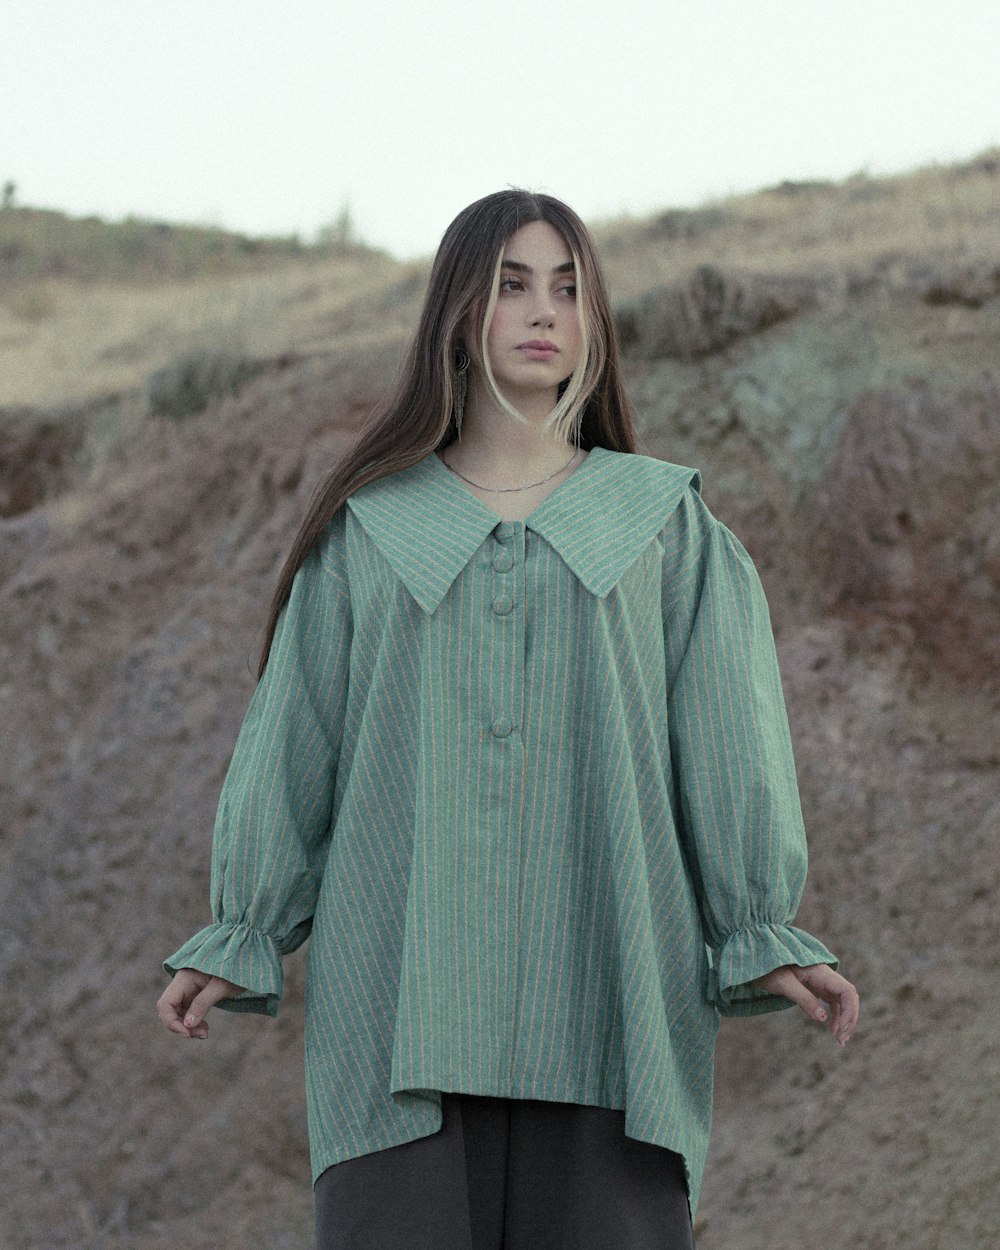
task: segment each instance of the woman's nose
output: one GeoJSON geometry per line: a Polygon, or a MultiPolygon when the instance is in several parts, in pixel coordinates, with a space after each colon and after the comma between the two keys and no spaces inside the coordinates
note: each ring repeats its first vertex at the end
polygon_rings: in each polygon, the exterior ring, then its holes
{"type": "Polygon", "coordinates": [[[532,309],[531,324],[546,324],[551,325],[555,318],[555,310],[551,298],[546,295],[542,295],[536,301],[532,309]]]}

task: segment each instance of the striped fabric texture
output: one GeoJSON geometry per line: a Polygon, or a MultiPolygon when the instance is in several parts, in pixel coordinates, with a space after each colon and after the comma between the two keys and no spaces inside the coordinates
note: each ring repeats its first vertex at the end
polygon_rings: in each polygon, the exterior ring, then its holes
{"type": "Polygon", "coordinates": [[[247,987],[222,1008],[275,1015],[282,992],[281,957],[310,937],[306,993],[306,1087],[313,1180],[329,1165],[438,1131],[442,1091],[573,1102],[624,1109],[626,1134],[682,1153],[695,1211],[709,1142],[715,1045],[720,1014],[748,1015],[790,1006],[749,983],[780,964],[838,963],[823,943],[792,924],[806,879],[806,845],[787,716],[766,599],[751,557],[702,500],[698,470],[598,446],[524,521],[502,521],[431,453],[409,468],[368,484],[348,499],[298,573],[265,672],[250,702],[220,797],[212,851],[211,922],[163,964],[167,972],[192,967],[247,987]]]}

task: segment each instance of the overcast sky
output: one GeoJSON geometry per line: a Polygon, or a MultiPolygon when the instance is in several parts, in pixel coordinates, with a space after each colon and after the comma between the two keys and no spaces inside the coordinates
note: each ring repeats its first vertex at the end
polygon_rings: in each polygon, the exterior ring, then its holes
{"type": "Polygon", "coordinates": [[[782,180],[894,171],[968,157],[1000,141],[1000,1],[990,0],[558,0],[529,4],[469,0],[172,0],[155,4],[140,0],[1,0],[0,5],[0,180],[14,180],[21,203],[118,218],[128,214],[215,224],[252,232],[312,235],[347,202],[363,238],[403,256],[432,252],[451,217],[476,197],[512,184],[558,194],[588,219],[694,203],[782,180]]]}

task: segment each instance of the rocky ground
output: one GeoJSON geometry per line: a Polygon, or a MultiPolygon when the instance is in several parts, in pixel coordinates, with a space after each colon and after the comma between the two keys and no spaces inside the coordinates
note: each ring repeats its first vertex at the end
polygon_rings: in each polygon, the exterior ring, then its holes
{"type": "MultiPolygon", "coordinates": [[[[1000,303],[985,277],[979,303],[917,281],[763,286],[732,273],[701,274],[622,314],[646,451],[703,470],[706,499],[752,551],[768,591],[790,713],[811,852],[811,878],[799,920],[836,950],[863,997],[861,1026],[845,1050],[794,1012],[724,1023],[719,1048],[715,1132],[698,1221],[698,1250],[799,1250],[819,1244],[883,1250],[991,1250],[1000,1244],[1000,1173],[997,898],[1000,893],[1000,541],[1000,373],[1000,303]]],[[[287,996],[278,1021],[215,1013],[207,1045],[170,1038],[154,1018],[163,958],[206,919],[210,831],[219,787],[250,692],[265,597],[315,480],[351,439],[396,364],[398,345],[381,350],[279,359],[198,416],[135,421],[100,463],[85,458],[87,416],[6,410],[0,428],[0,868],[0,1023],[4,1036],[0,1089],[0,1247],[156,1250],[172,1245],[306,1249],[312,1235],[301,1065],[302,958],[289,959],[287,996]]]]}

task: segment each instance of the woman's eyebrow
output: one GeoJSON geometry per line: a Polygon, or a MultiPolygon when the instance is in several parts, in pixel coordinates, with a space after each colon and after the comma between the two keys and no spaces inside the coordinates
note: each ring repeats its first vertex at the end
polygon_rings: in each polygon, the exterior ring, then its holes
{"type": "MultiPolygon", "coordinates": [[[[501,268],[529,274],[535,273],[531,266],[525,263],[511,260],[503,259],[501,268]]],[[[571,260],[553,268],[552,273],[557,274],[573,272],[575,263],[571,260]]]]}

